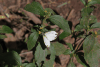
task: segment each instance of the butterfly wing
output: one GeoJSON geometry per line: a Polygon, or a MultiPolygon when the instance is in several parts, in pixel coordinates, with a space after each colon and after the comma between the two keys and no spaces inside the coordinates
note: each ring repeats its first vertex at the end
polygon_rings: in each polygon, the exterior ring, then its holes
{"type": "Polygon", "coordinates": [[[49,41],[52,41],[56,39],[58,33],[57,33],[54,31],[49,31],[51,32],[46,32],[45,35],[49,41]]]}
{"type": "Polygon", "coordinates": [[[45,35],[44,37],[43,35],[44,42],[47,47],[50,47],[50,42],[45,35]]]}

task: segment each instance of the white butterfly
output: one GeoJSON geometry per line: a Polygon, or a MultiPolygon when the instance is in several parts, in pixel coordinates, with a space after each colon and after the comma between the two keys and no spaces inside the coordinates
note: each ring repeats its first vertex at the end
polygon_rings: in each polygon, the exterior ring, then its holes
{"type": "Polygon", "coordinates": [[[48,47],[50,47],[50,41],[52,41],[56,39],[57,37],[57,35],[58,33],[54,31],[49,31],[51,32],[46,32],[43,37],[45,45],[48,47]]]}

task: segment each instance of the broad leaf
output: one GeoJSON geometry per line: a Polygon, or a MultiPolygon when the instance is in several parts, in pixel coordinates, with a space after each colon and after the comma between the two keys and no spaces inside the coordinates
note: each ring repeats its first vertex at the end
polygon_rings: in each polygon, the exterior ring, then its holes
{"type": "Polygon", "coordinates": [[[69,49],[68,49],[62,54],[66,55],[70,55],[71,54],[71,50],[69,49]]]}
{"type": "Polygon", "coordinates": [[[94,24],[90,27],[93,29],[94,28],[100,28],[100,21],[98,24],[98,22],[94,24]]]}
{"type": "Polygon", "coordinates": [[[91,15],[90,14],[93,10],[93,9],[89,7],[86,7],[82,9],[81,16],[83,17],[91,15]]]}
{"type": "Polygon", "coordinates": [[[78,63],[82,64],[84,67],[88,67],[83,61],[83,56],[81,61],[81,59],[80,59],[78,55],[76,55],[75,58],[77,59],[78,63]]]}
{"type": "Polygon", "coordinates": [[[33,2],[30,4],[26,5],[26,7],[24,9],[35,14],[42,16],[44,15],[44,10],[42,6],[37,2],[33,2]]]}
{"type": "Polygon", "coordinates": [[[100,50],[100,44],[99,44],[96,42],[93,49],[86,55],[84,55],[84,57],[87,62],[90,66],[91,67],[99,67],[100,65],[100,52],[99,54],[100,50]]]}
{"type": "Polygon", "coordinates": [[[24,67],[29,64],[27,63],[23,63],[24,64],[20,65],[24,67]]]}
{"type": "Polygon", "coordinates": [[[67,67],[76,67],[74,63],[70,60],[70,61],[67,67]]]}
{"type": "Polygon", "coordinates": [[[66,49],[63,44],[62,44],[58,42],[54,43],[51,44],[54,46],[54,47],[56,51],[56,55],[58,55],[58,56],[64,53],[66,49]]]}
{"type": "Polygon", "coordinates": [[[23,67],[36,67],[35,63],[28,63],[28,64],[23,67]]]}
{"type": "Polygon", "coordinates": [[[100,30],[98,30],[97,33],[97,35],[100,35],[100,30]]]}
{"type": "Polygon", "coordinates": [[[80,0],[85,6],[86,4],[85,0],[80,0]]]}
{"type": "Polygon", "coordinates": [[[62,32],[59,36],[59,40],[61,40],[66,37],[69,36],[69,33],[64,31],[65,32],[62,32]]]}
{"type": "Polygon", "coordinates": [[[73,47],[71,43],[66,43],[71,50],[73,50],[73,47]]]}
{"type": "Polygon", "coordinates": [[[49,60],[44,63],[44,67],[53,67],[54,61],[53,60],[49,60]]]}
{"type": "Polygon", "coordinates": [[[7,37],[4,35],[0,35],[0,39],[3,39],[7,37]]]}
{"type": "Polygon", "coordinates": [[[1,62],[5,62],[5,64],[12,65],[21,65],[22,63],[21,62],[21,58],[17,52],[13,51],[6,53],[4,53],[0,54],[0,60],[1,62]]]}
{"type": "Polygon", "coordinates": [[[67,34],[68,35],[72,34],[71,33],[68,23],[68,21],[67,21],[62,17],[58,15],[54,15],[50,17],[49,16],[49,20],[56,25],[57,25],[64,30],[67,34]]]}
{"type": "Polygon", "coordinates": [[[37,31],[35,29],[34,32],[30,34],[29,38],[28,39],[28,43],[27,44],[28,50],[31,50],[35,45],[37,41],[39,35],[37,31]]]}
{"type": "Polygon", "coordinates": [[[53,66],[55,59],[56,52],[52,44],[51,45],[49,49],[49,50],[51,54],[50,56],[50,60],[44,62],[44,67],[53,67],[53,66]]]}
{"type": "Polygon", "coordinates": [[[85,55],[86,55],[93,49],[95,42],[95,37],[91,35],[87,37],[86,38],[83,43],[83,50],[85,55]]]}
{"type": "Polygon", "coordinates": [[[47,55],[47,49],[43,50],[41,46],[40,45],[39,43],[38,45],[35,52],[35,59],[38,66],[40,65],[41,61],[45,61],[47,59],[45,59],[47,55]]]}
{"type": "Polygon", "coordinates": [[[74,31],[82,31],[83,27],[84,29],[83,25],[79,24],[80,25],[77,25],[74,31]]]}
{"type": "Polygon", "coordinates": [[[50,59],[51,60],[55,61],[53,60],[55,60],[56,51],[53,45],[51,43],[50,49],[49,50],[51,54],[50,59]]]}
{"type": "Polygon", "coordinates": [[[49,8],[45,8],[46,11],[49,12],[54,15],[56,14],[53,10],[49,8]]]}
{"type": "Polygon", "coordinates": [[[13,31],[11,28],[5,25],[4,24],[1,28],[0,26],[0,33],[12,33],[13,31]]]}
{"type": "Polygon", "coordinates": [[[90,0],[88,4],[86,5],[89,6],[96,4],[100,4],[100,0],[90,0]]]}
{"type": "Polygon", "coordinates": [[[97,20],[96,16],[91,15],[89,19],[89,25],[92,26],[90,25],[97,22],[97,20]]]}

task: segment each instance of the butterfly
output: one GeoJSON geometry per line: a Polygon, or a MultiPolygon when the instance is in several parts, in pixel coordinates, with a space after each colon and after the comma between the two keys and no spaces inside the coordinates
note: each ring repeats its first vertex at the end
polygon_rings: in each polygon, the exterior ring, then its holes
{"type": "Polygon", "coordinates": [[[49,31],[51,32],[46,32],[43,36],[43,38],[44,42],[47,47],[50,47],[50,41],[52,41],[56,39],[57,37],[57,35],[58,33],[54,31],[49,31]]]}

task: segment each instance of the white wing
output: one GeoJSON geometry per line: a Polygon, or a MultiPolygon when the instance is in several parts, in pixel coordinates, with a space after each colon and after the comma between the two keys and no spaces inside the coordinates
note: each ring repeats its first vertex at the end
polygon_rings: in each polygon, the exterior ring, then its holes
{"type": "Polygon", "coordinates": [[[44,37],[43,35],[44,42],[47,47],[50,47],[50,42],[45,35],[44,37]]]}
{"type": "Polygon", "coordinates": [[[57,33],[54,31],[49,31],[51,32],[46,32],[45,35],[49,41],[52,41],[56,39],[58,33],[57,33]]]}

